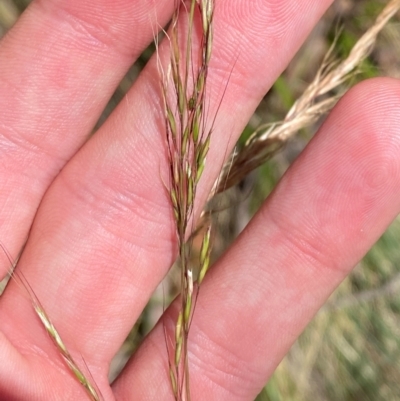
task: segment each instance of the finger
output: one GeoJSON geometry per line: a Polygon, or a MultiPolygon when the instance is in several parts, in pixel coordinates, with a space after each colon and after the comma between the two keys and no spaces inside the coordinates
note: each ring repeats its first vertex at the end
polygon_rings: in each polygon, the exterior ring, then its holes
{"type": "MultiPolygon", "coordinates": [[[[258,213],[233,246],[210,272],[201,289],[191,330],[189,346],[193,399],[222,400],[253,400],[291,345],[326,299],[379,237],[400,210],[400,161],[398,157],[400,149],[400,82],[387,79],[378,79],[360,85],[347,94],[334,110],[316,136],[287,173],[258,213]]],[[[173,399],[169,384],[164,335],[162,324],[166,324],[172,338],[176,319],[176,311],[169,310],[166,316],[146,341],[122,376],[114,385],[116,397],[120,400],[126,400],[151,389],[147,400],[173,399]],[[165,377],[165,384],[155,387],[149,384],[160,381],[160,377],[165,377]]]]}
{"type": "MultiPolygon", "coordinates": [[[[0,195],[1,225],[0,237],[12,254],[16,255],[26,237],[34,215],[44,192],[66,162],[82,144],[94,126],[115,88],[131,64],[152,39],[156,24],[154,16],[158,16],[159,24],[164,24],[170,16],[173,4],[169,1],[158,1],[150,6],[147,2],[127,0],[109,1],[42,0],[34,2],[0,44],[0,146],[0,175],[2,190],[0,195]]],[[[3,264],[0,268],[0,279],[4,276],[7,266],[3,264]]]]}
{"type": "MultiPolygon", "coordinates": [[[[163,183],[162,173],[167,170],[165,156],[165,140],[162,135],[163,125],[159,88],[159,78],[153,60],[124,101],[99,131],[68,164],[49,190],[38,213],[31,236],[19,267],[29,281],[67,343],[93,364],[105,366],[112,357],[132,326],[155,287],[165,274],[175,255],[175,237],[170,204],[163,183]]],[[[214,69],[210,70],[210,88],[223,88],[219,80],[228,77],[234,63],[235,68],[215,125],[215,134],[208,177],[210,185],[226,151],[227,131],[233,127],[232,142],[236,138],[267,88],[282,70],[330,2],[317,1],[289,2],[274,4],[263,2],[250,9],[245,1],[237,2],[219,2],[215,17],[216,31],[214,69]],[[239,57],[233,44],[235,40],[241,47],[239,57]],[[307,11],[310,19],[301,23],[301,17],[307,11]],[[241,51],[251,52],[253,61],[249,65],[249,54],[241,55],[241,51]],[[273,59],[273,66],[266,72],[267,61],[273,59]],[[264,76],[260,83],[253,83],[256,76],[264,76]],[[265,48],[265,53],[259,54],[260,47],[265,48]]],[[[2,312],[9,316],[18,301],[18,289],[11,286],[1,304],[2,312]]],[[[12,327],[6,327],[7,333],[20,330],[33,318],[29,309],[13,317],[12,327]]],[[[40,341],[40,327],[36,326],[26,335],[42,347],[49,347],[45,335],[40,341]]],[[[215,90],[210,107],[217,107],[221,91],[215,90]]]]}

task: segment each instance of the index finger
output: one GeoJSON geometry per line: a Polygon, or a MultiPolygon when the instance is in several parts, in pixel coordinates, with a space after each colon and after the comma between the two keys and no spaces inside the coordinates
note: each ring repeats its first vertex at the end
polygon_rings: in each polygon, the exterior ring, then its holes
{"type": "MultiPolygon", "coordinates": [[[[82,2],[78,0],[36,0],[24,13],[0,44],[0,179],[2,186],[0,197],[0,237],[12,255],[16,255],[26,237],[34,215],[45,191],[54,178],[87,138],[116,87],[132,63],[152,39],[156,27],[155,14],[160,25],[166,23],[172,11],[173,1],[162,0],[152,3],[128,0],[91,0],[82,2]]],[[[4,276],[7,266],[0,265],[0,279],[4,276]]]]}

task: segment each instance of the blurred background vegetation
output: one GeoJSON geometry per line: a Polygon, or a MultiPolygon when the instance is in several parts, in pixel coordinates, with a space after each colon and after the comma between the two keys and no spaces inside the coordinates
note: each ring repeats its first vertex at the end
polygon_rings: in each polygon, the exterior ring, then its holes
{"type": "MultiPolygon", "coordinates": [[[[312,399],[322,401],[353,401],[400,400],[400,219],[398,218],[332,296],[292,348],[256,401],[303,401],[312,399]]],[[[265,97],[243,133],[241,142],[262,123],[281,120],[315,75],[339,28],[341,28],[335,51],[339,58],[346,56],[359,37],[373,24],[374,20],[387,1],[369,0],[336,0],[313,31],[305,44],[265,97]]],[[[218,220],[221,226],[215,239],[217,253],[222,252],[246,224],[277,183],[284,172],[301,151],[318,128],[317,124],[297,134],[284,149],[270,161],[247,177],[241,184],[229,192],[231,206],[223,211],[218,220]]],[[[382,75],[400,78],[400,18],[398,14],[383,30],[373,51],[368,59],[360,65],[358,73],[352,80],[351,85],[364,79],[382,75]]],[[[130,335],[113,364],[110,378],[114,377],[120,368],[158,318],[163,308],[163,297],[161,288],[154,296],[130,335]]],[[[123,97],[153,52],[151,45],[130,70],[114,94],[99,121],[98,127],[123,97]]],[[[5,35],[31,0],[0,0],[0,36],[5,35]]],[[[173,273],[166,285],[173,295],[175,279],[173,273]]]]}

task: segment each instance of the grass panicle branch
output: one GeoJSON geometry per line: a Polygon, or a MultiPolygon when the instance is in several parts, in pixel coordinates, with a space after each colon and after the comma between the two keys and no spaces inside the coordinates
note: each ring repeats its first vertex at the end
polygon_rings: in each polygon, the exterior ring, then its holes
{"type": "Polygon", "coordinates": [[[66,365],[74,377],[84,389],[88,397],[91,401],[102,401],[103,399],[100,393],[88,378],[78,366],[51,320],[34,291],[22,272],[19,272],[16,267],[20,254],[15,262],[3,244],[0,242],[0,247],[9,260],[10,266],[9,274],[12,280],[27,293],[34,310],[40,321],[43,327],[51,339],[64,361],[66,365]]]}
{"type": "Polygon", "coordinates": [[[95,387],[79,367],[71,355],[61,337],[47,314],[38,299],[32,294],[32,290],[29,290],[30,295],[34,309],[42,324],[48,334],[55,345],[58,351],[62,356],[66,364],[73,375],[84,388],[91,401],[101,401],[102,399],[95,387]]]}
{"type": "MultiPolygon", "coordinates": [[[[193,267],[189,260],[191,245],[187,241],[193,221],[193,212],[197,188],[204,169],[207,155],[209,150],[212,127],[207,126],[206,115],[206,92],[208,72],[212,49],[214,4],[214,0],[193,0],[186,2],[179,2],[173,16],[169,35],[170,49],[169,65],[166,74],[160,65],[168,148],[170,175],[170,183],[169,192],[175,221],[181,270],[181,309],[177,319],[175,332],[174,356],[170,365],[171,382],[176,400],[190,400],[189,374],[187,346],[189,329],[195,302],[195,288],[193,267]],[[194,45],[195,25],[200,22],[200,38],[198,50],[194,45]]],[[[208,229],[203,239],[199,264],[198,285],[203,281],[210,262],[210,229],[208,229]]]]}
{"type": "Polygon", "coordinates": [[[301,129],[314,123],[323,115],[329,112],[345,92],[339,88],[342,84],[346,83],[360,64],[371,52],[375,44],[378,35],[388,22],[400,9],[400,0],[391,0],[384,8],[370,28],[360,38],[350,52],[347,58],[340,62],[331,61],[332,48],[330,49],[314,79],[301,96],[292,106],[283,121],[260,126],[250,137],[240,151],[233,155],[231,160],[227,163],[215,185],[212,194],[217,194],[239,183],[249,173],[263,164],[278,152],[285,143],[301,129]],[[331,91],[339,89],[339,94],[329,95],[331,91]]]}

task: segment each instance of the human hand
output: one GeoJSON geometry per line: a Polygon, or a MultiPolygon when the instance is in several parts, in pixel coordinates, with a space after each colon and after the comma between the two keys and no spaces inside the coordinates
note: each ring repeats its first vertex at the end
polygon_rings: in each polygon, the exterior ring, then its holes
{"type": "MultiPolygon", "coordinates": [[[[153,59],[123,101],[96,134],[83,144],[119,81],[139,53],[152,40],[154,15],[163,26],[171,15],[174,2],[106,1],[35,1],[0,45],[0,71],[1,195],[1,240],[14,256],[30,234],[18,267],[40,300],[73,355],[82,356],[105,400],[172,400],[162,321],[150,334],[120,377],[110,387],[107,380],[108,365],[175,256],[174,227],[169,200],[161,180],[167,169],[158,73],[153,59]]],[[[399,141],[399,83],[393,80],[383,79],[362,83],[346,95],[234,245],[213,268],[204,281],[191,328],[190,354],[193,400],[252,400],[288,349],[324,301],[384,230],[400,209],[398,193],[400,178],[399,141]]],[[[216,110],[221,90],[236,58],[234,69],[217,116],[207,168],[198,198],[204,200],[228,146],[232,144],[264,95],[331,1],[266,2],[226,1],[217,2],[214,49],[210,72],[211,104],[216,110]]],[[[84,400],[86,394],[69,372],[35,315],[29,300],[15,283],[11,283],[0,302],[0,398],[6,400],[84,400]]],[[[175,315],[172,307],[162,319],[169,331],[174,329],[175,315]]],[[[2,276],[8,268],[2,264],[2,276]]]]}

